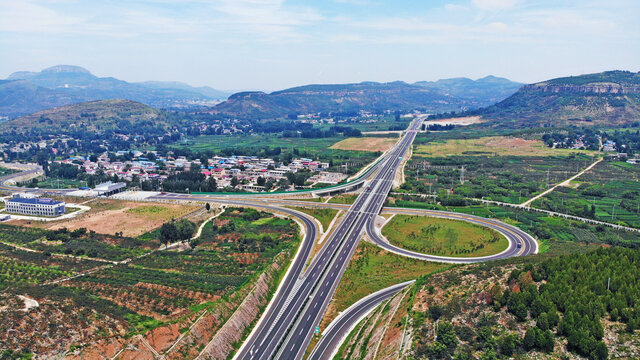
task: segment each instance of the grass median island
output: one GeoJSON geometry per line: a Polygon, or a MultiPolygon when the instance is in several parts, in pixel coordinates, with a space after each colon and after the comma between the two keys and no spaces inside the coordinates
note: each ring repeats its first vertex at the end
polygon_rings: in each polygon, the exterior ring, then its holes
{"type": "Polygon", "coordinates": [[[429,262],[405,257],[388,252],[370,243],[362,241],[359,245],[342,278],[327,312],[323,319],[321,330],[325,328],[337,315],[362,298],[387,287],[403,282],[415,279],[421,276],[447,268],[449,264],[429,262]]]}
{"type": "Polygon", "coordinates": [[[358,194],[341,194],[343,195],[339,195],[335,196],[328,201],[328,203],[343,204],[353,204],[357,198],[358,194]]]}
{"type": "Polygon", "coordinates": [[[323,228],[323,232],[327,232],[329,225],[334,218],[338,211],[338,210],[326,208],[311,208],[295,207],[291,207],[292,209],[303,212],[317,219],[321,223],[323,228]]]}
{"type": "Polygon", "coordinates": [[[455,257],[473,257],[493,255],[499,253],[508,247],[508,240],[498,232],[482,226],[462,221],[420,216],[396,215],[382,230],[383,235],[393,244],[405,249],[427,254],[455,257]]]}

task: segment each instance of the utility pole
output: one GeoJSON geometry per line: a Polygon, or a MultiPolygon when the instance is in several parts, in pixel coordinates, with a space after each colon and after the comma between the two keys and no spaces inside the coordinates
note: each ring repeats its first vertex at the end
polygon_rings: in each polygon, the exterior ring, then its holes
{"type": "Polygon", "coordinates": [[[546,184],[546,188],[549,188],[549,177],[550,173],[549,172],[549,168],[547,171],[546,184]]]}
{"type": "Polygon", "coordinates": [[[612,222],[615,218],[615,204],[613,205],[612,214],[612,222]]]}
{"type": "Polygon", "coordinates": [[[465,171],[464,164],[461,169],[460,176],[460,184],[463,185],[464,185],[464,180],[465,182],[464,177],[465,171]]]}

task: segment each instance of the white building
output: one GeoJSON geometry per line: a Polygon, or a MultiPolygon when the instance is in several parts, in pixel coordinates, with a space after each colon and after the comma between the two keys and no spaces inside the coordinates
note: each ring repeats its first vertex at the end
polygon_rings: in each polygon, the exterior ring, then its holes
{"type": "Polygon", "coordinates": [[[119,192],[126,187],[126,183],[121,182],[115,183],[114,183],[110,181],[95,186],[94,191],[98,194],[96,195],[108,196],[116,193],[119,192]]]}
{"type": "Polygon", "coordinates": [[[20,195],[16,195],[16,196],[5,201],[6,212],[26,215],[43,216],[58,216],[65,213],[65,203],[48,198],[28,198],[20,197],[20,195]]]}

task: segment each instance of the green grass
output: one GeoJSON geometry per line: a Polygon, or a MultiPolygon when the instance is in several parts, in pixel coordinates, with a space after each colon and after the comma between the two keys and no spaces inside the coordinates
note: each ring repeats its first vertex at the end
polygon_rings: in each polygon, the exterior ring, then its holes
{"type": "Polygon", "coordinates": [[[322,225],[324,233],[328,230],[329,225],[334,218],[338,211],[338,210],[334,209],[322,208],[311,208],[295,207],[291,207],[291,208],[305,213],[317,219],[322,225]]]}
{"type": "MultiPolygon", "coordinates": [[[[38,181],[36,187],[43,188],[53,189],[62,188],[76,188],[86,186],[86,183],[83,181],[75,179],[63,179],[47,178],[46,180],[38,181]]],[[[27,186],[31,186],[31,182],[27,182],[27,186]]]]}
{"type": "Polygon", "coordinates": [[[334,166],[331,170],[337,170],[341,164],[354,162],[358,165],[348,167],[348,174],[354,174],[377,157],[377,152],[330,149],[333,144],[345,139],[344,137],[317,138],[287,138],[276,135],[264,135],[203,135],[178,143],[174,146],[195,152],[210,151],[227,155],[253,155],[263,157],[273,157],[273,153],[267,152],[267,149],[272,150],[277,148],[281,149],[280,159],[288,153],[295,157],[303,157],[321,161],[332,162],[334,166]]]}
{"type": "Polygon", "coordinates": [[[377,291],[395,284],[414,279],[427,274],[447,268],[449,264],[434,263],[405,257],[388,252],[372,244],[365,242],[361,242],[347,268],[334,296],[335,312],[341,312],[360,299],[377,291]]]}
{"type": "Polygon", "coordinates": [[[488,228],[462,221],[445,219],[423,216],[396,215],[383,229],[382,233],[393,244],[412,251],[428,254],[455,257],[476,257],[496,254],[506,249],[508,245],[508,240],[497,232],[488,228]]]}
{"type": "Polygon", "coordinates": [[[589,244],[605,244],[630,247],[640,247],[640,236],[635,232],[617,230],[607,226],[598,226],[564,218],[550,217],[543,213],[534,211],[526,211],[505,207],[490,205],[471,205],[462,207],[444,206],[431,202],[418,201],[414,199],[390,202],[390,206],[451,211],[498,219],[504,222],[518,227],[537,238],[539,242],[549,241],[550,250],[560,242],[577,242],[589,244]],[[584,236],[587,232],[590,236],[584,236]]]}
{"type": "Polygon", "coordinates": [[[609,162],[605,161],[598,164],[590,171],[584,174],[579,178],[581,182],[577,188],[561,187],[534,202],[534,207],[550,210],[622,225],[634,227],[640,227],[640,166],[619,162],[609,162]]]}
{"type": "Polygon", "coordinates": [[[329,203],[342,204],[353,204],[355,201],[358,195],[352,194],[343,194],[345,195],[341,195],[335,196],[329,200],[329,203]]]}
{"type": "Polygon", "coordinates": [[[199,150],[197,151],[208,150],[219,151],[224,149],[236,147],[254,148],[272,148],[279,147],[285,149],[291,149],[295,148],[301,151],[308,150],[321,150],[326,149],[335,143],[344,139],[343,137],[320,138],[311,139],[301,138],[288,138],[272,135],[209,135],[204,135],[189,139],[178,144],[180,146],[188,147],[193,150],[199,150]]]}

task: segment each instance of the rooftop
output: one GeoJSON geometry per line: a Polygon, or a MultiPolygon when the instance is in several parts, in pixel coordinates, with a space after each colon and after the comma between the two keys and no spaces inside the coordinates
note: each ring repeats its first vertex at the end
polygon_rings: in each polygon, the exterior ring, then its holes
{"type": "Polygon", "coordinates": [[[51,205],[55,205],[63,203],[63,202],[55,200],[48,198],[28,198],[16,197],[18,198],[14,198],[7,200],[10,202],[14,202],[26,204],[34,204],[51,205]]]}

